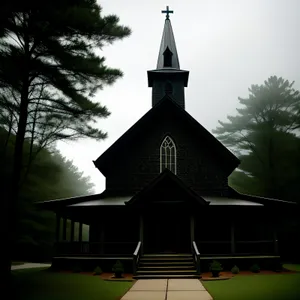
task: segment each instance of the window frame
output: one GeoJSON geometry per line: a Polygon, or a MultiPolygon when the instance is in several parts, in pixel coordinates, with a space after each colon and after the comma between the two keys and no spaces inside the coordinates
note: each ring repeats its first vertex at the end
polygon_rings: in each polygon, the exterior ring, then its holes
{"type": "Polygon", "coordinates": [[[160,172],[161,172],[166,168],[168,169],[176,175],[177,173],[177,150],[176,145],[173,139],[168,135],[167,134],[161,143],[160,148],[160,172]],[[164,144],[167,143],[167,145],[164,144]]]}

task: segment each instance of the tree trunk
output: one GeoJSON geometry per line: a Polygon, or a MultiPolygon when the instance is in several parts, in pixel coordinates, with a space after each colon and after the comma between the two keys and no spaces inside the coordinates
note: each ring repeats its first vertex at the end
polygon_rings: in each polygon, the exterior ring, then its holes
{"type": "Polygon", "coordinates": [[[5,219],[4,229],[4,233],[3,237],[5,237],[4,241],[7,241],[3,244],[6,246],[5,250],[4,255],[1,255],[1,272],[3,275],[1,276],[4,289],[10,287],[10,276],[12,256],[14,252],[16,232],[16,227],[18,219],[18,201],[20,189],[19,190],[22,169],[23,147],[25,136],[27,119],[28,111],[28,92],[29,86],[27,77],[23,84],[21,96],[20,111],[18,126],[18,130],[16,136],[14,151],[13,171],[12,174],[10,189],[7,193],[4,201],[6,206],[4,211],[9,212],[3,214],[5,219]]]}

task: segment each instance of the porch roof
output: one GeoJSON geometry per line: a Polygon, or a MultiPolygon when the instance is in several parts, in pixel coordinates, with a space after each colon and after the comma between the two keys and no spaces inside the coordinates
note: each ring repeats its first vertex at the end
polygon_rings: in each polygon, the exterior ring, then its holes
{"type": "Polygon", "coordinates": [[[121,197],[109,197],[101,199],[88,201],[84,202],[80,202],[75,204],[70,205],[67,207],[80,207],[99,206],[123,206],[126,204],[124,203],[128,201],[134,196],[125,196],[121,197]]]}
{"type": "MultiPolygon", "coordinates": [[[[110,197],[102,199],[88,201],[76,203],[76,204],[69,205],[68,207],[79,207],[112,206],[125,206],[127,201],[128,201],[134,196],[128,196],[124,197],[110,197]]],[[[263,206],[263,204],[245,200],[233,198],[224,197],[202,196],[202,198],[208,202],[210,206],[218,206],[222,205],[227,206],[263,206]]]]}
{"type": "Polygon", "coordinates": [[[213,205],[236,206],[264,206],[263,204],[251,201],[235,198],[222,197],[206,196],[202,196],[203,200],[204,199],[211,204],[209,205],[215,206],[213,205]]]}

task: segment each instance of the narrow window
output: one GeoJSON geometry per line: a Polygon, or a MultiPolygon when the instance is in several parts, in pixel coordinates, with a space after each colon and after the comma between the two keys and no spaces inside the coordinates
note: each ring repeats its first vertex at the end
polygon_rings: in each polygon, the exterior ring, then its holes
{"type": "Polygon", "coordinates": [[[162,143],[160,147],[160,172],[161,172],[166,168],[173,172],[175,175],[176,173],[176,147],[174,141],[168,136],[166,136],[162,143]]]}
{"type": "Polygon", "coordinates": [[[172,67],[172,56],[173,54],[169,48],[167,47],[163,54],[164,56],[164,67],[172,67]]]}

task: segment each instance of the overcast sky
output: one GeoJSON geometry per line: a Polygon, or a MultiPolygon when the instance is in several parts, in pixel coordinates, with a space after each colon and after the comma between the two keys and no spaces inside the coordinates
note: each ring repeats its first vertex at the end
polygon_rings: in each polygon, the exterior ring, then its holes
{"type": "Polygon", "coordinates": [[[95,167],[92,161],[97,159],[105,150],[151,108],[151,89],[147,87],[147,70],[155,69],[165,17],[161,12],[167,5],[175,11],[170,17],[175,37],[181,68],[190,71],[189,84],[186,90],[186,110],[199,122],[210,131],[216,127],[219,120],[225,120],[228,114],[234,114],[238,103],[238,96],[247,97],[250,84],[261,84],[270,76],[275,75],[295,82],[294,88],[300,89],[300,0],[294,0],[171,0],[167,2],[159,0],[103,0],[99,2],[103,9],[103,15],[114,14],[119,15],[121,24],[129,26],[132,30],[132,36],[102,49],[108,66],[119,68],[124,72],[124,77],[97,94],[96,100],[107,106],[111,114],[108,118],[99,120],[98,126],[108,133],[108,139],[99,142],[88,140],[76,142],[59,142],[58,147],[64,156],[72,160],[76,166],[92,179],[95,184],[95,192],[102,192],[105,188],[105,179],[95,167]]]}

